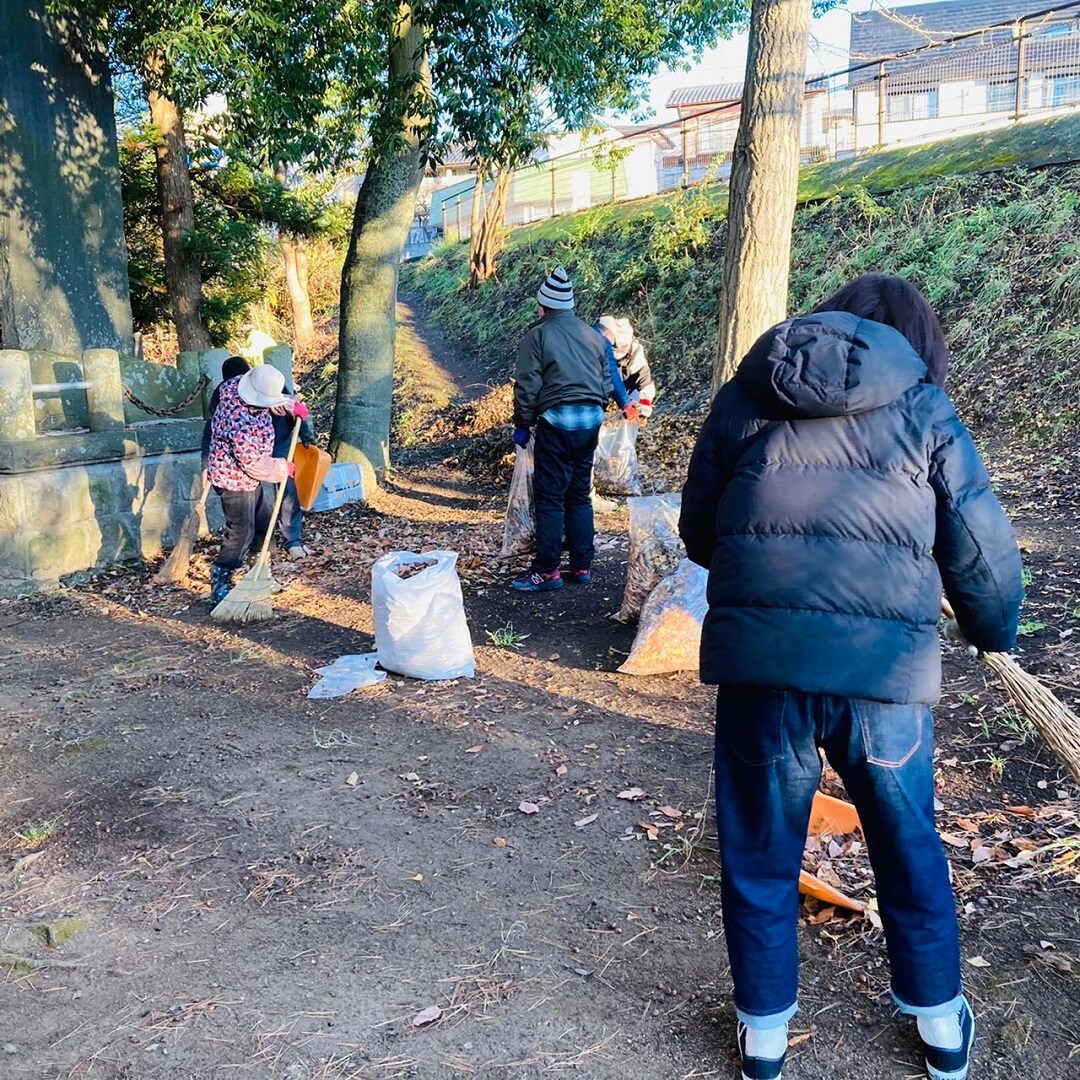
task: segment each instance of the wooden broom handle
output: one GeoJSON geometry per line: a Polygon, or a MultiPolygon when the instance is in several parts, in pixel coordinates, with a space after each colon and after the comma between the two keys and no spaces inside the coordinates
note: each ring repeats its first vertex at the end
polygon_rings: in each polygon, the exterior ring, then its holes
{"type": "MultiPolygon", "coordinates": [[[[289,479],[288,475],[285,480],[278,485],[276,498],[272,513],[267,529],[262,548],[259,555],[259,560],[268,560],[271,543],[284,497],[285,491],[289,479]]],[[[292,462],[302,423],[302,419],[298,417],[295,422],[286,460],[287,464],[292,462]]]]}
{"type": "Polygon", "coordinates": [[[212,488],[208,477],[203,483],[201,492],[195,507],[196,512],[200,512],[204,511],[208,500],[209,493],[212,488]]]}
{"type": "Polygon", "coordinates": [[[954,610],[947,598],[943,594],[941,601],[941,609],[946,618],[954,620],[956,618],[954,610]]]}

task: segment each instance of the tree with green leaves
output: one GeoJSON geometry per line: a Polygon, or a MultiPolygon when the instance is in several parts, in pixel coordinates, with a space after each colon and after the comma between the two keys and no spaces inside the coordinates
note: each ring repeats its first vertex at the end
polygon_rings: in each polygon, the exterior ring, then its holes
{"type": "Polygon", "coordinates": [[[82,32],[104,39],[115,67],[137,82],[147,102],[152,128],[165,286],[181,350],[205,350],[211,343],[204,306],[203,270],[197,234],[189,133],[191,117],[219,98],[226,102],[226,115],[215,125],[220,148],[232,158],[271,171],[275,163],[326,145],[326,136],[310,119],[321,112],[326,83],[318,67],[320,32],[334,9],[327,0],[253,0],[227,5],[208,0],[50,0],[50,9],[76,17],[82,32]]]}

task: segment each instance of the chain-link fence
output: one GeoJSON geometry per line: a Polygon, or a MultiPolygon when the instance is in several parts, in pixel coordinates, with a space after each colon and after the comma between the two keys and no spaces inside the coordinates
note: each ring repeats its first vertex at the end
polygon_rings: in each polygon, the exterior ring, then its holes
{"type": "MultiPolygon", "coordinates": [[[[1079,0],[1007,22],[934,40],[909,50],[867,60],[858,58],[846,69],[807,82],[801,125],[802,161],[808,163],[847,157],[882,148],[930,141],[1080,109],[1080,4],[1079,0]]],[[[724,181],[729,173],[741,107],[739,86],[701,87],[679,107],[679,120],[608,131],[584,140],[565,137],[549,146],[547,158],[515,171],[509,189],[504,223],[519,225],[604,204],[651,196],[709,180],[724,181]]],[[[428,246],[439,238],[460,239],[469,237],[475,179],[468,176],[455,182],[428,182],[423,227],[428,246]]],[[[890,15],[903,27],[902,11],[890,15]]],[[[410,244],[411,255],[423,253],[410,244]]]]}

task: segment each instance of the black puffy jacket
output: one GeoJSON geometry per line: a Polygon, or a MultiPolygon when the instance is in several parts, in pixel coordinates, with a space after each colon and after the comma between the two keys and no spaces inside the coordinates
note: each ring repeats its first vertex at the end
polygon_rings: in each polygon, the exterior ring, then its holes
{"type": "Polygon", "coordinates": [[[1013,531],[990,486],[987,474],[970,436],[945,393],[927,381],[926,366],[904,337],[892,327],[832,311],[790,320],[763,334],[742,362],[735,377],[720,390],[698,439],[683,494],[680,528],[690,559],[709,569],[709,610],[702,637],[701,676],[705,683],[737,683],[904,703],[933,703],[940,695],[940,652],[937,628],[943,583],[967,640],[985,651],[1006,651],[1014,645],[1021,596],[1021,561],[1013,531]]]}

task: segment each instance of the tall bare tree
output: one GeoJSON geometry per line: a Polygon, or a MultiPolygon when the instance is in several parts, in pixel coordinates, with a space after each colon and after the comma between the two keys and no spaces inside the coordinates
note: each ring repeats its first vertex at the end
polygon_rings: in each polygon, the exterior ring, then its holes
{"type": "Polygon", "coordinates": [[[753,0],[743,105],[734,149],[729,194],[728,225],[720,300],[718,347],[713,374],[713,391],[732,377],[739,362],[759,335],[786,316],[792,229],[798,183],[801,118],[812,0],[753,0]]]}

